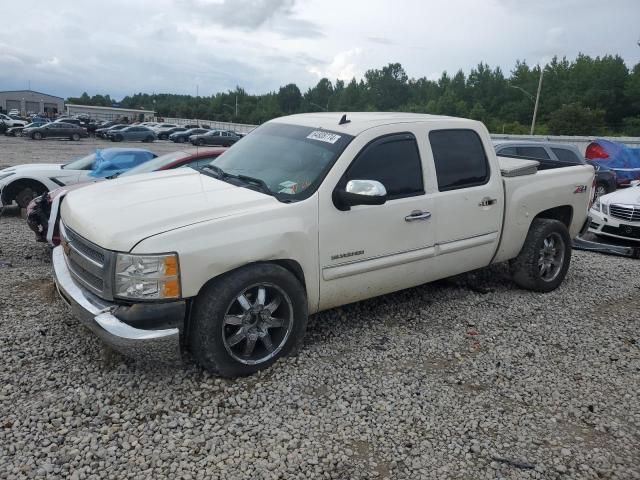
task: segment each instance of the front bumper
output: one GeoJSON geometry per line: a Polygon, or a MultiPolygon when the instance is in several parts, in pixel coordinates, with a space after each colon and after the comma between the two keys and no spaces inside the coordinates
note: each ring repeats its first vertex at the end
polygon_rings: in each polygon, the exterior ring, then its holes
{"type": "Polygon", "coordinates": [[[181,302],[146,304],[135,304],[129,307],[102,300],[74,282],[67,266],[62,247],[56,247],[53,251],[53,267],[55,284],[60,295],[80,322],[114,350],[133,358],[166,363],[175,363],[181,361],[180,336],[180,325],[184,324],[185,303],[181,302]],[[159,329],[136,328],[130,325],[131,323],[148,326],[155,318],[161,319],[162,325],[173,324],[177,326],[159,329]],[[126,324],[121,318],[127,318],[126,324]]]}
{"type": "Polygon", "coordinates": [[[636,222],[628,222],[620,220],[596,210],[592,209],[588,212],[591,218],[591,223],[589,227],[589,232],[599,235],[602,235],[623,240],[628,240],[636,242],[640,242],[640,223],[636,222]]]}

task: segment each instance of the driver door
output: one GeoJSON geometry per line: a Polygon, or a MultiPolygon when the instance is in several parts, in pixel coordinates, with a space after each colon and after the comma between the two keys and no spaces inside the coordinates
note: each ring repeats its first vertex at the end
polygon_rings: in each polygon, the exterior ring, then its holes
{"type": "Polygon", "coordinates": [[[430,263],[435,251],[435,230],[431,214],[433,207],[433,197],[425,188],[425,175],[418,145],[416,132],[409,131],[399,134],[380,135],[364,140],[362,134],[354,142],[365,143],[339,180],[326,188],[338,188],[350,180],[377,180],[383,184],[387,192],[387,202],[382,205],[357,205],[345,211],[338,209],[329,196],[332,192],[322,189],[320,201],[319,259],[321,275],[320,284],[320,308],[324,309],[424,283],[428,279],[430,263]]]}

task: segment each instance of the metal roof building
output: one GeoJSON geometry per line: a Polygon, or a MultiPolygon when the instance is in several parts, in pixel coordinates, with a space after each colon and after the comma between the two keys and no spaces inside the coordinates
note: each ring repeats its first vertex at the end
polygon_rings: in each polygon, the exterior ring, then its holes
{"type": "Polygon", "coordinates": [[[86,115],[93,119],[102,120],[112,120],[121,119],[125,117],[131,121],[152,120],[155,115],[153,110],[136,109],[115,107],[94,106],[67,104],[66,107],[66,111],[67,115],[71,116],[86,115]]]}
{"type": "Polygon", "coordinates": [[[18,110],[21,115],[36,114],[43,114],[52,115],[64,112],[64,98],[30,90],[16,90],[14,91],[0,91],[0,107],[4,112],[8,112],[14,109],[18,110]]]}

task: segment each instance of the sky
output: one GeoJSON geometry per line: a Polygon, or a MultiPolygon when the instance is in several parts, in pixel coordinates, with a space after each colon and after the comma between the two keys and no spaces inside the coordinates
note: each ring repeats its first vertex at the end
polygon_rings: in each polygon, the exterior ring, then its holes
{"type": "Polygon", "coordinates": [[[367,70],[400,61],[410,78],[438,79],[444,70],[452,74],[462,69],[465,73],[482,61],[509,73],[518,59],[533,65],[549,61],[555,55],[573,59],[580,52],[593,56],[618,53],[630,67],[640,62],[640,0],[199,0],[55,0],[24,0],[17,2],[3,1],[0,34],[0,90],[30,89],[63,97],[109,93],[115,100],[136,92],[208,95],[241,87],[252,94],[274,91],[284,84],[295,83],[304,91],[326,75],[330,80],[360,78],[367,70]]]}

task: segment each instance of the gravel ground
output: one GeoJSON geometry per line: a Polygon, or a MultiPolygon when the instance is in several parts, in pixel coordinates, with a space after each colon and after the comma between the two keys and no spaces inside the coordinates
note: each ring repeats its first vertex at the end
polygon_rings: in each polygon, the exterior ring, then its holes
{"type": "Polygon", "coordinates": [[[575,251],[570,273],[561,289],[545,295],[518,290],[508,281],[504,265],[314,315],[302,353],[252,377],[231,381],[213,377],[191,363],[175,368],[139,364],[110,352],[77,323],[54,294],[47,249],[34,241],[23,220],[16,216],[0,217],[0,414],[0,478],[181,478],[260,479],[264,478],[403,479],[430,478],[479,479],[563,478],[614,479],[640,478],[640,359],[638,343],[640,296],[639,261],[575,251]]]}
{"type": "Polygon", "coordinates": [[[10,166],[27,163],[65,163],[88,154],[97,148],[124,147],[145,148],[159,155],[190,147],[192,145],[181,145],[168,141],[156,141],[152,143],[132,142],[120,142],[116,143],[94,137],[80,140],[75,142],[67,139],[46,139],[38,141],[21,137],[8,137],[0,134],[0,169],[10,166]]]}

